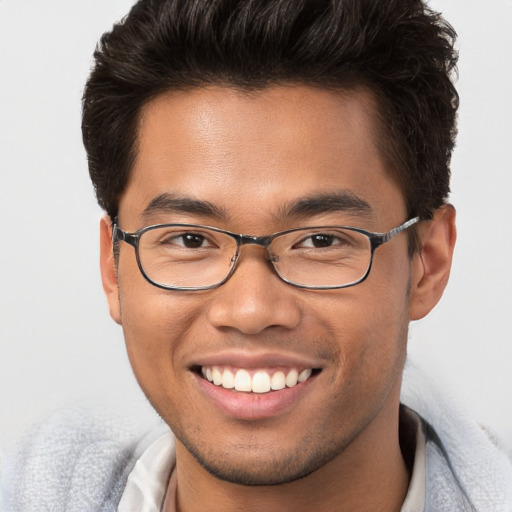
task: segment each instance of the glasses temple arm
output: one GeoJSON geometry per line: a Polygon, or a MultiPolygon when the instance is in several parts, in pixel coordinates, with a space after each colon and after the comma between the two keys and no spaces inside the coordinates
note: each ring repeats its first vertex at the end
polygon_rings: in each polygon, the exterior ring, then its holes
{"type": "Polygon", "coordinates": [[[390,231],[384,234],[382,238],[382,243],[384,243],[390,240],[395,236],[418,222],[420,221],[419,217],[415,217],[411,219],[410,219],[399,226],[390,230],[390,231]]]}

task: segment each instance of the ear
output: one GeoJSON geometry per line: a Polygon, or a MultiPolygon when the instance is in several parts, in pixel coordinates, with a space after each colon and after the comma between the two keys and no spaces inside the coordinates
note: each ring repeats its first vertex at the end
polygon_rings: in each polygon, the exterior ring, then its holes
{"type": "Polygon", "coordinates": [[[112,238],[112,222],[109,216],[105,215],[100,222],[100,266],[102,282],[105,295],[108,303],[110,315],[116,323],[121,324],[121,312],[120,308],[117,272],[114,258],[112,238]]]}
{"type": "Polygon", "coordinates": [[[450,272],[454,247],[456,239],[455,210],[452,205],[447,204],[436,210],[433,220],[424,223],[420,228],[420,236],[422,243],[422,250],[413,256],[412,269],[412,279],[409,312],[410,320],[417,320],[427,315],[439,301],[446,287],[450,272]]]}

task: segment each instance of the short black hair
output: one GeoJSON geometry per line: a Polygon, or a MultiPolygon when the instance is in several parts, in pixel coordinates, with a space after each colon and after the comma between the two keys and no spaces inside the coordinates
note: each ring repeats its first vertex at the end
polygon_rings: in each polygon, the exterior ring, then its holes
{"type": "Polygon", "coordinates": [[[379,130],[379,147],[390,173],[402,189],[409,216],[430,219],[436,209],[446,202],[449,192],[450,160],[455,138],[458,95],[452,81],[456,69],[455,30],[420,0],[139,0],[123,20],[102,36],[94,54],[95,63],[84,90],[82,130],[91,176],[99,203],[113,220],[117,215],[119,200],[126,186],[137,152],[138,125],[141,109],[152,99],[163,92],[218,84],[245,90],[256,90],[279,84],[302,84],[335,90],[365,89],[371,91],[376,99],[379,130]]]}

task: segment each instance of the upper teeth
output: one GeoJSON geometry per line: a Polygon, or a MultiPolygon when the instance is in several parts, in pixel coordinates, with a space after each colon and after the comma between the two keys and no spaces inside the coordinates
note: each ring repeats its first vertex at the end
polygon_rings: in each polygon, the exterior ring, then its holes
{"type": "Polygon", "coordinates": [[[264,393],[274,390],[280,390],[286,387],[292,387],[307,380],[311,375],[312,369],[308,368],[299,372],[297,369],[279,370],[270,373],[266,370],[260,369],[253,371],[242,369],[234,370],[217,366],[210,367],[202,367],[201,370],[203,376],[215,385],[228,389],[234,389],[237,391],[260,393],[264,393]]]}

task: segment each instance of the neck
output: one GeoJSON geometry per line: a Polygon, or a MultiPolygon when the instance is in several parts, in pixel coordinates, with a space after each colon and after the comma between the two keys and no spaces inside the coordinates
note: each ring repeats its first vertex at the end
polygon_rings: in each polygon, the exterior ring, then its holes
{"type": "Polygon", "coordinates": [[[384,407],[369,425],[348,447],[329,462],[308,476],[294,482],[272,486],[246,486],[223,481],[211,475],[201,467],[188,451],[177,440],[177,512],[202,512],[206,502],[210,512],[231,512],[238,511],[250,504],[250,510],[254,512],[273,510],[291,511],[312,509],[318,512],[337,510],[361,511],[365,510],[382,511],[399,511],[405,498],[410,478],[400,450],[398,432],[398,400],[392,406],[384,407]]]}

